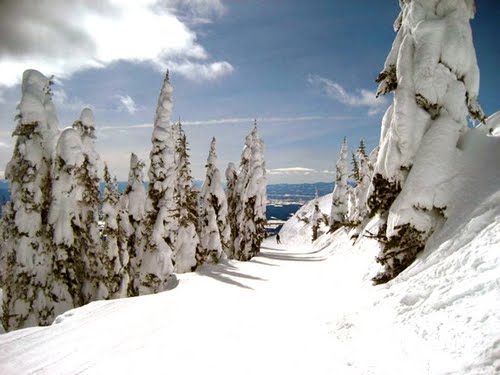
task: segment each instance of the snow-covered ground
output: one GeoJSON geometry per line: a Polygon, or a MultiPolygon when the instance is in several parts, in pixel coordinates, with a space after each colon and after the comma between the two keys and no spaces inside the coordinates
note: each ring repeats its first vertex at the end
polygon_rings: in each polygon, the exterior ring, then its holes
{"type": "MultiPolygon", "coordinates": [[[[261,254],[248,262],[226,262],[213,266],[204,266],[196,272],[180,275],[176,288],[159,294],[119,300],[95,302],[63,314],[51,327],[26,329],[0,335],[0,374],[138,374],[161,373],[188,374],[340,374],[344,375],[449,374],[491,375],[500,373],[500,154],[499,138],[485,136],[479,131],[472,131],[461,145],[467,151],[457,161],[457,180],[452,183],[455,205],[449,208],[450,219],[432,238],[428,246],[413,265],[390,283],[374,287],[370,280],[379,269],[373,258],[378,254],[377,242],[363,237],[354,245],[345,230],[341,229],[333,235],[325,233],[311,245],[311,227],[296,218],[311,213],[311,204],[307,205],[285,224],[281,232],[282,244],[278,246],[272,237],[263,243],[261,254]]],[[[320,199],[320,209],[329,213],[331,199],[329,195],[320,199]]]]}

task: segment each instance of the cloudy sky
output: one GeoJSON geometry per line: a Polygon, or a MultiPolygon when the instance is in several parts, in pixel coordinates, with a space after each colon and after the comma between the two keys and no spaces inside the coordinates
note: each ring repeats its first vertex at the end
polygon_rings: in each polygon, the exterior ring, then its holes
{"type": "MultiPolygon", "coordinates": [[[[283,0],[1,0],[0,7],[0,178],[13,150],[12,133],[17,104],[20,98],[20,80],[23,70],[33,67],[48,76],[55,75],[54,96],[61,128],[72,125],[86,105],[94,110],[98,129],[97,150],[120,180],[127,179],[129,152],[135,152],[144,159],[148,157],[154,112],[165,70],[170,68],[174,94],[173,120],[182,119],[190,144],[194,178],[202,179],[211,136],[217,137],[220,168],[224,169],[229,161],[238,162],[244,139],[256,118],[266,144],[266,157],[270,183],[332,181],[334,166],[343,137],[354,147],[364,138],[370,150],[378,143],[381,118],[390,98],[374,99],[375,78],[381,69],[394,37],[392,24],[399,11],[398,1],[283,0]]],[[[498,65],[500,61],[497,24],[500,17],[499,0],[477,0],[478,12],[472,24],[481,77],[480,101],[487,115],[500,110],[498,65]]]]}

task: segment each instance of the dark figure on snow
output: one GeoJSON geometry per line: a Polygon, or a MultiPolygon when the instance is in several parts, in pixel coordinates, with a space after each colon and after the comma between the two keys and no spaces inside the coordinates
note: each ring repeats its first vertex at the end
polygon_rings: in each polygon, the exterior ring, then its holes
{"type": "Polygon", "coordinates": [[[279,233],[278,235],[277,233],[276,238],[277,244],[281,244],[280,237],[279,233]]]}

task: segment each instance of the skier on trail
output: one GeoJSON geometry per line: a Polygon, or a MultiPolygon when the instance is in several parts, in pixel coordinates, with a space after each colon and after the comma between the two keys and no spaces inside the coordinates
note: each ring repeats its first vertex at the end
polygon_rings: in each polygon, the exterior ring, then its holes
{"type": "Polygon", "coordinates": [[[276,238],[277,244],[281,244],[280,237],[279,233],[278,235],[277,233],[276,238]]]}

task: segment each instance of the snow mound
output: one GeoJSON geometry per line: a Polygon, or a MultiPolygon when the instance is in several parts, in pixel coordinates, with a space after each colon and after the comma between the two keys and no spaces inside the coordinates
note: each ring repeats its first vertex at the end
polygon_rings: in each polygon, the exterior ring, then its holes
{"type": "MultiPolygon", "coordinates": [[[[312,238],[312,226],[311,219],[314,208],[314,200],[311,200],[303,206],[284,224],[279,233],[282,242],[292,241],[298,245],[306,245],[311,244],[312,238]]],[[[332,197],[332,193],[318,198],[319,207],[322,214],[327,215],[327,219],[330,214],[332,197]]],[[[326,233],[329,228],[323,222],[319,230],[319,234],[326,233]]]]}
{"type": "Polygon", "coordinates": [[[488,117],[485,126],[488,135],[499,137],[500,135],[500,111],[499,111],[488,117]]]}

